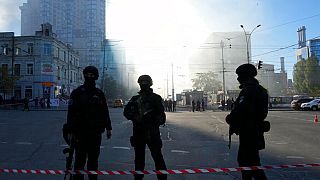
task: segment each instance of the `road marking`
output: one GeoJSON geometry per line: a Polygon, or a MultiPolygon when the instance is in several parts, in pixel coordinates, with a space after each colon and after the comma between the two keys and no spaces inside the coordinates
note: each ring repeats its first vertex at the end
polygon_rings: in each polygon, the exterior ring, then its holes
{"type": "Polygon", "coordinates": [[[286,158],[291,159],[304,159],[304,157],[298,156],[286,156],[286,158]]]}
{"type": "Polygon", "coordinates": [[[211,117],[217,119],[220,123],[224,124],[225,122],[221,120],[219,120],[221,119],[216,116],[212,115],[211,116],[211,117]]]}
{"type": "Polygon", "coordinates": [[[0,142],[2,144],[7,144],[7,142],[0,142]]]}
{"type": "Polygon", "coordinates": [[[172,138],[170,136],[170,132],[167,132],[167,137],[168,141],[172,141],[172,138]]]}
{"type": "Polygon", "coordinates": [[[306,122],[313,122],[313,120],[307,120],[299,118],[291,117],[287,117],[272,115],[268,115],[268,118],[270,116],[278,118],[292,119],[306,122]]]}
{"type": "Polygon", "coordinates": [[[111,148],[115,149],[119,149],[130,150],[132,148],[128,147],[121,147],[115,146],[111,148]]]}
{"type": "Polygon", "coordinates": [[[17,142],[14,144],[25,145],[32,145],[32,143],[28,142],[17,142]]]}
{"type": "Polygon", "coordinates": [[[69,145],[65,144],[59,146],[63,147],[69,147],[69,145]]]}
{"type": "Polygon", "coordinates": [[[189,151],[177,150],[171,150],[172,153],[185,153],[183,154],[187,153],[191,153],[189,151]]]}
{"type": "Polygon", "coordinates": [[[285,145],[289,143],[286,142],[278,142],[274,144],[281,145],[285,145]]]}

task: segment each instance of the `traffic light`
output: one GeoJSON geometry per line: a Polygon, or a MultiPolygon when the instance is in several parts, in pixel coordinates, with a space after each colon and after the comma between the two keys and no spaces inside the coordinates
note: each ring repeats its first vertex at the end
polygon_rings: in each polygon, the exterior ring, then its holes
{"type": "Polygon", "coordinates": [[[258,69],[261,69],[262,67],[262,65],[263,61],[258,61],[258,69]]]}

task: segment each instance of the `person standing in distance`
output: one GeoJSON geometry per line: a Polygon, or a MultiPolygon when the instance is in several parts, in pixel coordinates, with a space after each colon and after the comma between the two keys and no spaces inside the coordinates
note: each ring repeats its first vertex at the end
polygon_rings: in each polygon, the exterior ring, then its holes
{"type": "MultiPolygon", "coordinates": [[[[127,119],[132,121],[133,125],[133,136],[130,137],[130,144],[134,147],[135,153],[135,170],[144,170],[145,166],[145,151],[147,144],[151,152],[151,155],[155,163],[156,170],[167,170],[166,165],[161,151],[162,145],[162,139],[161,141],[159,126],[164,124],[166,120],[166,116],[164,110],[163,101],[161,97],[157,94],[153,93],[153,89],[150,88],[153,83],[151,77],[148,75],[143,75],[138,78],[138,82],[140,86],[140,90],[138,95],[132,97],[127,105],[124,110],[124,115],[127,119]]],[[[167,180],[167,175],[157,175],[158,180],[167,180]]],[[[135,180],[142,180],[144,176],[142,175],[135,175],[135,180]]]]}
{"type": "MultiPolygon", "coordinates": [[[[226,116],[226,121],[230,126],[229,132],[230,138],[233,133],[239,135],[239,141],[238,158],[237,158],[239,166],[261,166],[260,160],[259,151],[265,148],[264,132],[268,132],[270,128],[265,125],[267,121],[263,121],[267,117],[268,111],[268,95],[267,90],[260,85],[258,81],[255,77],[257,75],[257,71],[254,65],[250,64],[243,64],[236,69],[236,73],[238,76],[237,80],[239,81],[241,91],[238,97],[235,102],[230,114],[226,116]]],[[[257,180],[266,180],[267,178],[263,170],[253,170],[245,171],[241,171],[243,180],[250,180],[253,178],[257,180]]]]}
{"type": "MultiPolygon", "coordinates": [[[[107,139],[111,138],[112,133],[111,121],[109,116],[109,112],[106,99],[104,93],[99,89],[95,87],[95,81],[98,79],[99,75],[97,68],[93,66],[87,66],[83,71],[85,82],[71,93],[68,108],[67,121],[67,125],[73,138],[75,150],[75,157],[74,170],[83,170],[87,163],[87,170],[98,170],[98,160],[100,152],[100,148],[102,136],[102,133],[106,130],[107,139]]],[[[74,180],[84,180],[84,175],[74,175],[74,180]]],[[[90,180],[96,180],[98,179],[97,175],[88,175],[90,180]]]]}

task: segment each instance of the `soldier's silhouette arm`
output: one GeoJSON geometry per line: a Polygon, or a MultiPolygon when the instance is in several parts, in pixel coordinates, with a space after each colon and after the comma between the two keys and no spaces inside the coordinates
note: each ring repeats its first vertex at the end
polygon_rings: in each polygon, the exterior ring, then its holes
{"type": "Polygon", "coordinates": [[[103,109],[105,113],[104,112],[105,127],[106,131],[106,135],[108,139],[111,138],[112,134],[112,130],[111,121],[109,113],[108,104],[107,106],[107,101],[103,92],[101,90],[102,94],[103,108],[103,109]]]}
{"type": "Polygon", "coordinates": [[[74,92],[73,90],[70,96],[70,98],[68,102],[68,106],[67,119],[67,123],[70,128],[72,134],[73,132],[74,134],[74,125],[76,120],[77,114],[77,109],[76,105],[77,101],[76,97],[77,91],[75,90],[74,92]]]}

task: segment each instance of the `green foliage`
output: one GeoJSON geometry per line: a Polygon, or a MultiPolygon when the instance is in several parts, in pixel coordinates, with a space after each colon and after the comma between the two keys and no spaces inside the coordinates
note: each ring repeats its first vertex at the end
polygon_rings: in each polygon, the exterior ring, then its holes
{"type": "Polygon", "coordinates": [[[109,99],[116,99],[118,94],[116,93],[118,93],[117,89],[118,91],[118,86],[117,81],[112,78],[114,77],[112,77],[107,74],[105,77],[104,82],[104,92],[108,100],[109,99]]]}
{"type": "Polygon", "coordinates": [[[119,98],[125,100],[129,99],[134,95],[136,95],[139,90],[137,87],[133,87],[132,89],[127,89],[129,88],[125,87],[118,82],[109,75],[108,74],[105,76],[104,83],[105,87],[104,88],[104,92],[107,98],[108,99],[110,100],[119,98]]]}
{"type": "Polygon", "coordinates": [[[320,67],[318,59],[316,57],[312,56],[306,60],[302,60],[296,63],[294,67],[294,72],[293,76],[294,80],[294,87],[297,93],[301,94],[306,93],[310,95],[311,96],[320,96],[320,77],[319,79],[320,71],[320,67]]]}
{"type": "Polygon", "coordinates": [[[201,90],[207,92],[213,92],[217,93],[217,91],[222,89],[222,87],[221,82],[217,80],[217,75],[211,71],[207,73],[200,73],[196,75],[196,78],[192,79],[192,83],[193,83],[192,87],[196,90],[201,90]]]}
{"type": "Polygon", "coordinates": [[[8,70],[6,69],[4,69],[0,67],[0,92],[5,93],[3,94],[10,93],[13,91],[13,90],[16,83],[19,78],[20,77],[8,75],[8,70]]]}

